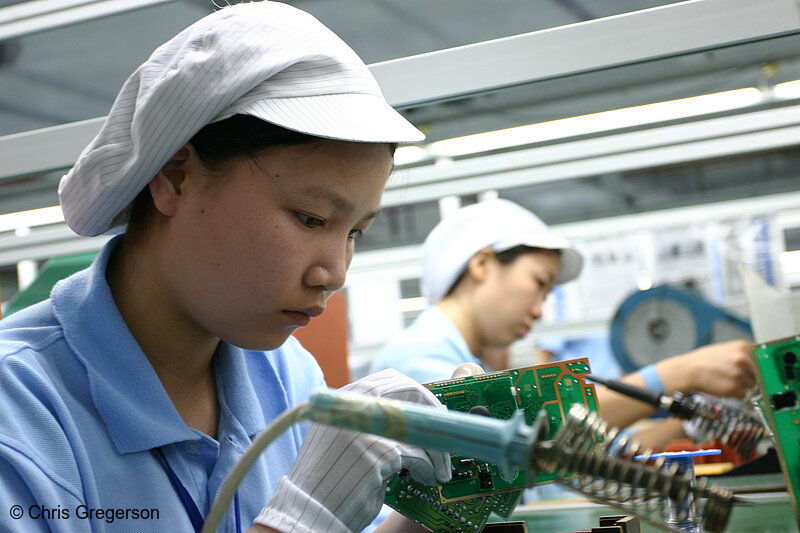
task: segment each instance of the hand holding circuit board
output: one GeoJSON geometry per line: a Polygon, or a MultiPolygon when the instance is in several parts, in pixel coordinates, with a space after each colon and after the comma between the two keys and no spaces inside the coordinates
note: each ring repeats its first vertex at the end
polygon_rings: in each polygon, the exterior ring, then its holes
{"type": "MultiPolygon", "coordinates": [[[[452,379],[425,384],[448,409],[479,414],[488,414],[494,418],[509,419],[516,411],[523,410],[527,424],[532,425],[541,411],[545,412],[548,437],[552,437],[563,422],[572,404],[579,403],[596,413],[597,406],[594,386],[585,382],[582,376],[590,372],[588,359],[576,359],[517,369],[452,379]]],[[[390,482],[386,496],[386,504],[434,531],[480,531],[492,512],[504,518],[508,518],[519,500],[525,488],[534,484],[551,482],[557,477],[553,473],[539,472],[536,479],[528,480],[529,471],[501,472],[498,466],[467,457],[452,456],[453,476],[449,483],[432,487],[415,482],[401,473],[390,482]]]]}
{"type": "Polygon", "coordinates": [[[529,450],[528,469],[510,471],[476,458],[451,454],[452,478],[449,482],[432,487],[415,482],[402,472],[389,481],[385,503],[432,531],[446,533],[480,531],[492,513],[508,519],[524,488],[535,484],[556,481],[585,495],[629,514],[634,514],[652,525],[664,528],[663,519],[651,516],[656,511],[666,514],[666,501],[688,497],[708,500],[700,514],[706,531],[724,531],[733,503],[741,502],[730,491],[711,485],[706,478],[695,484],[676,470],[662,469],[663,458],[649,466],[650,452],[613,429],[609,431],[598,415],[595,389],[582,378],[590,371],[586,358],[537,366],[465,377],[431,383],[426,385],[443,404],[451,410],[508,419],[511,425],[523,416],[536,437],[529,450]],[[644,460],[636,462],[632,458],[638,456],[644,460]]]}

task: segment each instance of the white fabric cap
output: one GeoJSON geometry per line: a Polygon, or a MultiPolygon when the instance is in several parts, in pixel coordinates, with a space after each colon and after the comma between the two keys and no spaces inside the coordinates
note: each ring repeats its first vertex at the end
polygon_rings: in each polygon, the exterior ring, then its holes
{"type": "Polygon", "coordinates": [[[397,112],[385,100],[371,72],[352,49],[310,14],[280,2],[262,1],[227,6],[193,24],[159,48],[126,80],[99,134],[82,153],[72,169],[62,179],[58,189],[67,224],[78,234],[89,235],[121,231],[127,220],[126,208],[173,154],[207,124],[238,114],[249,114],[288,129],[324,138],[361,142],[409,143],[424,140],[424,135],[397,112]]]}
{"type": "Polygon", "coordinates": [[[582,256],[568,240],[556,234],[538,217],[530,211],[511,201],[503,199],[493,199],[466,206],[445,217],[429,234],[422,247],[422,271],[421,286],[422,294],[431,305],[444,297],[465,269],[468,262],[475,253],[488,246],[498,253],[522,245],[530,247],[557,250],[561,252],[559,276],[555,283],[560,284],[573,280],[579,275],[583,262],[582,256]]]}

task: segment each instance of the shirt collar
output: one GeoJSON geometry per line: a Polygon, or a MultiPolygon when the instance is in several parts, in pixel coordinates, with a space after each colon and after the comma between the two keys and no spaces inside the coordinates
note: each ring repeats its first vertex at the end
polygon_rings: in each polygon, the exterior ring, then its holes
{"type": "Polygon", "coordinates": [[[483,362],[471,352],[465,338],[457,327],[451,320],[442,310],[435,306],[431,306],[422,313],[419,317],[420,320],[424,320],[426,328],[435,328],[439,333],[444,333],[443,337],[453,346],[461,356],[464,362],[474,362],[483,368],[483,362]]]}
{"type": "MultiPolygon", "coordinates": [[[[220,342],[215,358],[220,400],[228,409],[245,434],[251,437],[257,434],[267,425],[263,412],[259,407],[261,403],[256,395],[256,391],[249,373],[246,359],[249,352],[225,342],[220,342]]],[[[258,352],[259,356],[265,357],[262,352],[258,352]]]]}
{"type": "MultiPolygon", "coordinates": [[[[55,314],[63,327],[66,341],[87,370],[91,398],[119,453],[128,453],[145,450],[176,442],[198,439],[199,433],[186,425],[175,408],[151,365],[127,327],[113,299],[105,274],[111,252],[119,245],[120,236],[109,241],[90,267],[56,284],[52,292],[52,301],[55,314]]],[[[264,426],[263,416],[253,407],[258,405],[252,383],[248,380],[243,350],[222,342],[216,356],[227,406],[249,436],[264,426]]]]}

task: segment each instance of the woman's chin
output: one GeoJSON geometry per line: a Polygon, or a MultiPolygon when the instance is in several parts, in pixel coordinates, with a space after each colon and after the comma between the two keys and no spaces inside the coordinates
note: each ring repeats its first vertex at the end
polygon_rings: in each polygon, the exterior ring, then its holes
{"type": "Polygon", "coordinates": [[[268,337],[257,337],[239,338],[232,340],[226,340],[231,344],[243,349],[257,351],[268,351],[276,349],[282,346],[290,336],[293,331],[286,331],[288,332],[272,334],[268,337]]]}

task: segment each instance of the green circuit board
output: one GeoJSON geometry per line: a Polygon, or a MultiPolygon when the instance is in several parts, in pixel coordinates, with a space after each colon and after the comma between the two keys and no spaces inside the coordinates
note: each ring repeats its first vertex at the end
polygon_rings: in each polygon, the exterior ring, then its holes
{"type": "MultiPolygon", "coordinates": [[[[554,475],[539,471],[535,480],[529,480],[527,471],[502,472],[498,466],[474,458],[453,455],[451,459],[453,478],[447,483],[433,487],[416,482],[403,473],[393,477],[387,488],[385,503],[433,532],[441,533],[480,532],[492,513],[504,519],[509,517],[527,486],[554,481],[554,475]]],[[[586,383],[582,376],[590,372],[588,359],[582,358],[425,384],[448,409],[466,412],[475,412],[501,419],[509,419],[517,410],[523,410],[526,422],[531,426],[541,412],[545,414],[548,437],[552,437],[561,425],[571,405],[576,402],[584,404],[592,411],[598,410],[594,385],[586,383]]]]}
{"type": "Polygon", "coordinates": [[[800,335],[792,338],[756,345],[755,358],[761,395],[759,406],[764,414],[773,435],[795,514],[800,526],[800,507],[797,500],[800,495],[800,402],[798,398],[800,391],[800,335]]]}

